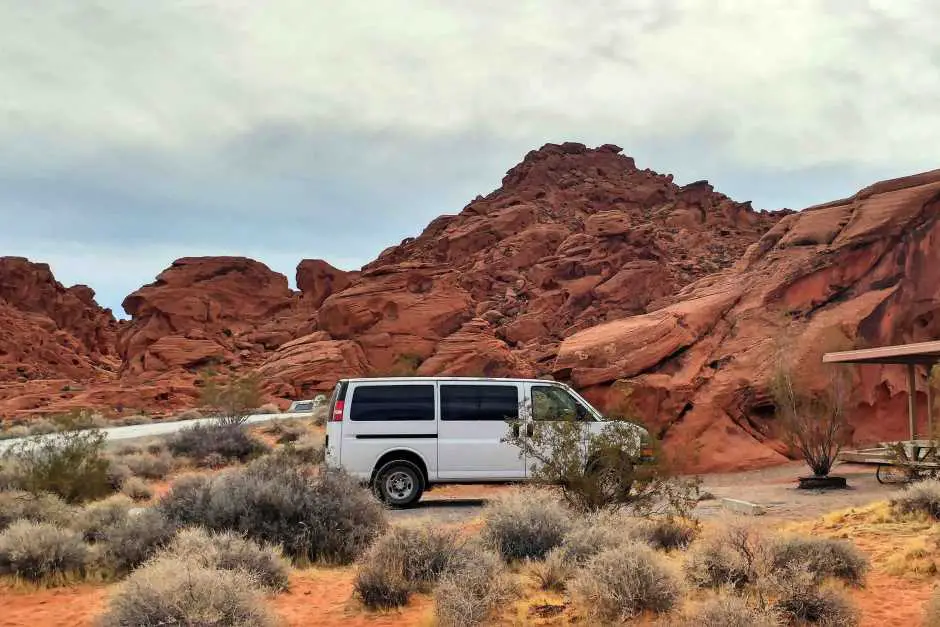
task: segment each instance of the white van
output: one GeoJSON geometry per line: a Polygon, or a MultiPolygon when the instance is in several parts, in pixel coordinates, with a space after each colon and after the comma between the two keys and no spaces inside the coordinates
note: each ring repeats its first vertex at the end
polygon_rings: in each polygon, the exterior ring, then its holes
{"type": "MultiPolygon", "coordinates": [[[[369,484],[380,499],[394,508],[414,505],[432,484],[525,481],[529,472],[527,461],[519,447],[501,441],[507,434],[511,419],[514,432],[532,434],[533,421],[556,420],[567,414],[593,430],[601,430],[604,417],[569,386],[548,380],[438,377],[421,377],[344,379],[337,382],[329,402],[325,458],[327,466],[341,468],[369,484]]],[[[649,438],[646,430],[636,426],[638,447],[649,438]]]]}

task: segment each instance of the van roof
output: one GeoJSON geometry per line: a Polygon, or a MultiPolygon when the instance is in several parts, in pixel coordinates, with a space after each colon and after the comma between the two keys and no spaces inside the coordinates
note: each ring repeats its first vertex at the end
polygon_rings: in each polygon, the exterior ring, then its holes
{"type": "Polygon", "coordinates": [[[457,381],[461,382],[466,381],[493,382],[525,382],[549,384],[557,384],[566,385],[558,381],[547,379],[519,378],[477,377],[455,377],[433,376],[422,377],[408,376],[401,376],[399,377],[371,377],[349,378],[340,379],[339,382],[346,382],[395,381],[411,382],[420,381],[457,381]]]}

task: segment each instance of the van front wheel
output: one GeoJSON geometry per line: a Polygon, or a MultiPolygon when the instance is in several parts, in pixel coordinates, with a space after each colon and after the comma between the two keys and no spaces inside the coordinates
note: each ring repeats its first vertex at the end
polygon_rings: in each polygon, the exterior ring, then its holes
{"type": "Polygon", "coordinates": [[[424,490],[422,473],[413,463],[403,460],[397,460],[386,463],[377,471],[373,480],[373,490],[378,498],[387,505],[394,508],[402,508],[411,506],[419,500],[424,490]]]}

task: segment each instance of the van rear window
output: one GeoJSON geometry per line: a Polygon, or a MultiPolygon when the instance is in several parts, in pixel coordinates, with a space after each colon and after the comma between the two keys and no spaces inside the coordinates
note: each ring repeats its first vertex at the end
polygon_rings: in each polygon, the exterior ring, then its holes
{"type": "Polygon", "coordinates": [[[441,419],[449,421],[501,421],[518,418],[519,408],[518,390],[517,386],[497,385],[441,385],[441,419]]]}
{"type": "Polygon", "coordinates": [[[350,421],[393,421],[424,420],[431,421],[435,420],[434,403],[434,385],[370,385],[354,388],[350,413],[350,421]]]}

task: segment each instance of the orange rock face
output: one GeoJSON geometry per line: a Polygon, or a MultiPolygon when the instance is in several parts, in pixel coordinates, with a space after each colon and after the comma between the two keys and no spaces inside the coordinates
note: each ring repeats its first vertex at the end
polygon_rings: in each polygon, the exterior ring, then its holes
{"type": "MultiPolygon", "coordinates": [[[[731,268],[688,285],[658,311],[599,325],[565,338],[554,366],[556,376],[570,378],[600,400],[610,384],[622,379],[633,386],[643,417],[659,429],[676,449],[686,451],[698,470],[720,470],[764,465],[783,459],[780,445],[772,437],[770,422],[774,409],[768,389],[782,338],[790,338],[782,347],[811,370],[803,373],[810,387],[822,388],[828,381],[818,356],[834,338],[842,344],[872,346],[931,340],[940,338],[940,171],[875,184],[849,199],[811,208],[782,219],[731,268]]],[[[901,366],[856,366],[850,415],[857,444],[907,438],[906,390],[901,366]]],[[[918,403],[925,404],[925,394],[918,394],[918,403]]]]}

